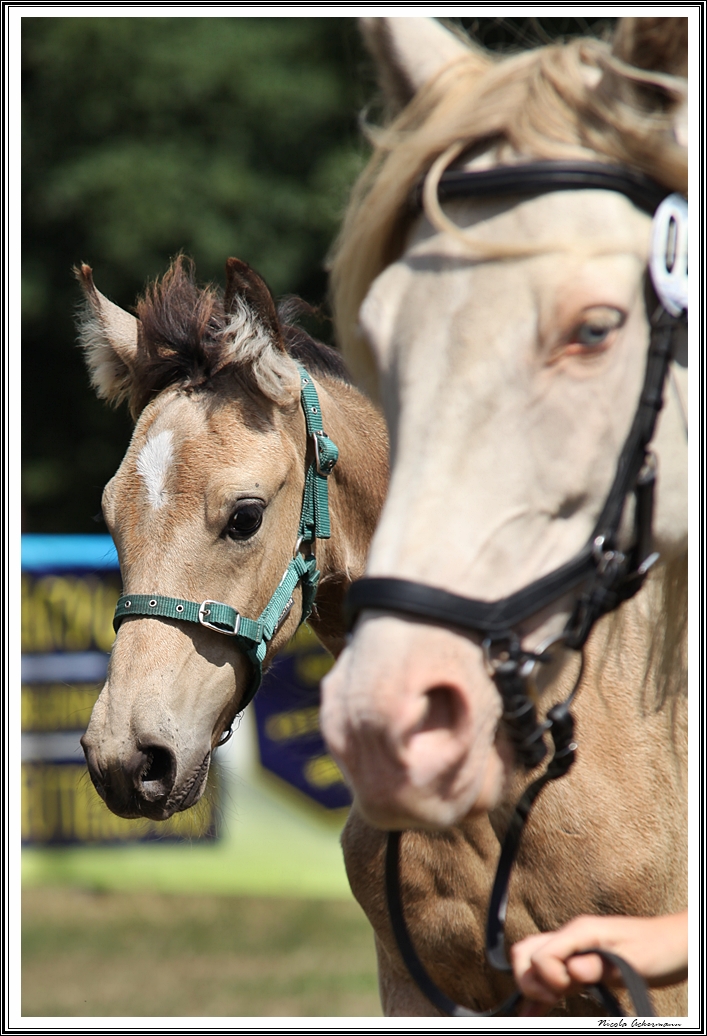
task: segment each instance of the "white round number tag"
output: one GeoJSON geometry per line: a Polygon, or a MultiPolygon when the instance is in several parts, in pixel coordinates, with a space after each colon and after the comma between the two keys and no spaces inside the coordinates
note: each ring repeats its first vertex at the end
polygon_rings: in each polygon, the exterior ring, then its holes
{"type": "Polygon", "coordinates": [[[687,270],[688,208],[686,200],[682,195],[675,193],[664,199],[656,211],[653,219],[650,264],[650,270],[654,288],[665,310],[673,316],[678,316],[688,308],[688,283],[687,270]]]}

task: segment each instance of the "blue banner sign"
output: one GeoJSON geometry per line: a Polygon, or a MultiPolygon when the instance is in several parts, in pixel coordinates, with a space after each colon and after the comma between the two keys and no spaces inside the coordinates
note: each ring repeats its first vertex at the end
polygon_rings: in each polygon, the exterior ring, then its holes
{"type": "Polygon", "coordinates": [[[166,822],[121,819],[110,812],[96,793],[88,777],[80,741],[105,678],[109,651],[114,639],[112,620],[121,585],[116,552],[110,536],[54,536],[26,535],[22,537],[22,630],[21,697],[22,843],[40,845],[130,842],[160,839],[191,841],[218,836],[219,774],[215,765],[209,777],[210,789],[195,809],[179,813],[166,822]]]}

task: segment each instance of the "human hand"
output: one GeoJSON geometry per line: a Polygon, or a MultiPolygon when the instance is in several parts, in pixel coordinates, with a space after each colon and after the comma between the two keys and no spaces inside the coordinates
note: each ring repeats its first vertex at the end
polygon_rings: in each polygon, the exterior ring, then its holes
{"type": "Polygon", "coordinates": [[[540,1014],[563,997],[579,991],[585,986],[601,982],[610,985],[622,984],[620,973],[596,954],[579,955],[580,951],[596,948],[611,952],[625,959],[650,985],[659,986],[681,981],[687,974],[687,910],[677,914],[656,917],[588,916],[577,917],[557,931],[532,935],[516,943],[511,949],[511,960],[517,985],[527,1000],[520,1012],[526,1016],[540,1014]]]}

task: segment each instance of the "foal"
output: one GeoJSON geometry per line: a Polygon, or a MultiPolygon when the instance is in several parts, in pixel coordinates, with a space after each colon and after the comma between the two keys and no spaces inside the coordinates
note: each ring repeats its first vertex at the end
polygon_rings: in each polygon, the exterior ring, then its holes
{"type": "Polygon", "coordinates": [[[326,648],[337,655],[344,646],[341,601],[350,581],[361,575],[387,484],[387,441],[384,423],[375,408],[350,384],[337,353],[280,320],[267,286],[245,263],[229,258],[225,295],[195,287],[191,265],[181,257],[137,305],[137,320],[97,292],[89,266],[78,272],[87,303],[81,336],[94,387],[111,404],[127,400],[137,424],[124,460],[103,493],[103,514],[118,549],[124,590],[118,614],[123,616],[111,655],[107,678],[82,741],[92,781],[110,809],[121,816],[163,819],[196,803],[204,790],[213,749],[254,692],[260,671],[289,640],[310,608],[315,552],[319,578],[310,624],[326,648]],[[304,376],[315,385],[324,430],[338,448],[339,460],[327,476],[310,475],[328,485],[331,537],[309,542],[300,529],[306,478],[323,463],[306,424],[301,393],[304,376]],[[269,627],[256,652],[244,650],[244,638],[225,635],[217,621],[205,619],[218,601],[247,628],[269,627]],[[262,618],[293,565],[307,571],[269,623],[262,618]],[[138,601],[173,601],[174,610],[151,615],[127,610],[138,601]],[[194,621],[186,622],[190,602],[194,602],[194,621]]]}

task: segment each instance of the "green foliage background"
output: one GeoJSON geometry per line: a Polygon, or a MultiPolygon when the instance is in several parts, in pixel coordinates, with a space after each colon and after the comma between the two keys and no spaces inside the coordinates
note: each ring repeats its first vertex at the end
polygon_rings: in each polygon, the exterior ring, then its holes
{"type": "Polygon", "coordinates": [[[100,531],[91,518],[98,512],[101,488],[119,464],[130,434],[128,418],[93,399],[74,338],[73,315],[80,294],[70,271],[76,262],[89,262],[100,290],[127,309],[133,305],[146,280],[161,274],[179,249],[194,257],[201,281],[220,280],[227,256],[241,256],[259,270],[276,294],[295,292],[317,304],[325,296],[324,258],[334,235],[349,187],[362,163],[365,149],[356,123],[363,96],[362,55],[354,23],[349,19],[52,18],[23,20],[23,123],[24,229],[23,302],[25,366],[23,459],[25,531],[100,531]]]}
{"type": "MultiPolygon", "coordinates": [[[[73,317],[80,294],[70,271],[77,262],[89,262],[101,291],[129,310],[147,280],[163,273],[171,257],[181,250],[194,257],[200,281],[219,281],[227,256],[243,257],[263,275],[276,294],[297,293],[316,306],[326,300],[324,260],[336,232],[350,186],[365,160],[366,148],[357,117],[373,93],[373,75],[351,18],[23,18],[23,528],[35,532],[102,531],[95,521],[102,487],[119,465],[130,435],[129,420],[93,398],[75,340],[73,317]]],[[[488,47],[503,48],[535,45],[564,34],[605,30],[614,19],[457,19],[488,47]]],[[[326,324],[317,333],[327,338],[326,324]]]]}

